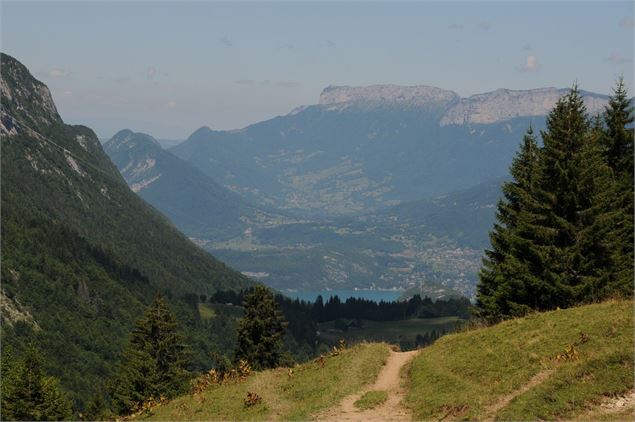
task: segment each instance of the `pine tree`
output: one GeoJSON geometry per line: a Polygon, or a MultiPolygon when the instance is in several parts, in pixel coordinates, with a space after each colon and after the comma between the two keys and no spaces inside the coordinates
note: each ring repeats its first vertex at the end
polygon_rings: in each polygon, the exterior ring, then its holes
{"type": "Polygon", "coordinates": [[[513,161],[510,170],[512,181],[503,184],[503,198],[498,202],[497,221],[490,235],[491,249],[486,250],[479,281],[477,298],[480,316],[488,320],[493,321],[506,317],[525,314],[529,308],[528,302],[532,292],[529,288],[533,283],[527,280],[531,276],[528,266],[528,243],[530,239],[522,221],[528,217],[527,211],[534,202],[533,193],[539,149],[531,126],[525,135],[520,149],[513,161]]]}
{"type": "Polygon", "coordinates": [[[2,420],[31,420],[35,421],[56,420],[69,420],[72,416],[72,403],[65,393],[61,389],[56,378],[45,376],[42,370],[42,356],[35,346],[29,344],[21,359],[15,359],[11,351],[3,350],[2,365],[2,401],[1,416],[2,420]]]}
{"type": "Polygon", "coordinates": [[[157,295],[152,303],[146,310],[143,317],[137,321],[133,329],[127,346],[123,353],[114,382],[110,386],[112,398],[117,411],[121,413],[128,412],[150,397],[158,398],[162,396],[171,397],[183,391],[188,379],[188,372],[186,368],[188,363],[188,355],[183,336],[178,331],[176,318],[161,295],[157,295]]]}
{"type": "Polygon", "coordinates": [[[275,301],[273,294],[265,286],[258,285],[244,298],[244,316],[239,322],[237,330],[237,343],[235,353],[236,360],[244,359],[255,369],[275,368],[279,363],[282,357],[282,347],[285,328],[287,324],[275,301]]]}

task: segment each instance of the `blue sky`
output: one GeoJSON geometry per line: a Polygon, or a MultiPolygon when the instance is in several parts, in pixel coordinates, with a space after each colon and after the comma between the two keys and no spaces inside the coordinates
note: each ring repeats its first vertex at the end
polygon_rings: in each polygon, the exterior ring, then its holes
{"type": "Polygon", "coordinates": [[[608,94],[617,76],[623,74],[631,93],[633,88],[634,2],[345,2],[262,2],[252,3],[188,2],[6,2],[2,2],[2,50],[23,62],[38,78],[50,86],[61,115],[67,122],[88,124],[102,137],[111,137],[116,130],[127,127],[163,138],[184,138],[203,124],[216,129],[232,129],[288,112],[299,105],[316,103],[322,89],[329,85],[364,85],[382,83],[438,86],[466,96],[501,88],[524,89],[548,86],[568,87],[577,80],[582,89],[608,94]]]}

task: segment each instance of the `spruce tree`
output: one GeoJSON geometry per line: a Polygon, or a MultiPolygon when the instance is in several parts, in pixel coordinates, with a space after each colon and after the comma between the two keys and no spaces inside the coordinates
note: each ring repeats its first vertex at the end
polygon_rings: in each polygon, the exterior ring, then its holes
{"type": "Polygon", "coordinates": [[[244,297],[244,317],[239,321],[237,331],[237,343],[235,353],[236,360],[244,359],[255,369],[275,368],[280,363],[282,356],[283,337],[285,333],[286,322],[275,301],[274,296],[269,289],[262,285],[258,285],[244,297]]]}
{"type": "MultiPolygon", "coordinates": [[[[612,148],[617,144],[624,145],[629,137],[615,129],[605,131],[609,133],[620,133],[616,142],[601,141],[607,136],[598,118],[592,126],[577,87],[574,86],[569,93],[560,99],[547,118],[547,129],[541,133],[544,145],[537,154],[534,164],[528,173],[526,164],[530,144],[526,139],[511,169],[514,180],[503,187],[504,198],[499,205],[496,224],[491,235],[492,248],[486,252],[478,288],[478,302],[481,316],[493,320],[520,315],[531,309],[546,310],[602,299],[618,287],[624,285],[626,278],[617,268],[628,268],[632,272],[632,257],[627,259],[623,249],[632,248],[632,222],[629,243],[624,238],[626,222],[624,208],[628,197],[626,189],[618,188],[609,165],[612,148]]],[[[628,122],[624,113],[614,113],[623,119],[605,117],[607,121],[628,122]]],[[[613,100],[611,104],[623,110],[624,101],[613,100]]],[[[628,160],[614,159],[618,167],[628,160]]],[[[629,147],[619,147],[621,152],[629,147]]],[[[627,191],[632,196],[632,187],[627,191]]]]}
{"type": "Polygon", "coordinates": [[[129,339],[129,343],[123,353],[116,376],[110,387],[113,403],[119,413],[124,413],[132,410],[148,398],[170,397],[182,392],[188,380],[189,375],[186,368],[188,363],[188,355],[183,336],[179,334],[176,318],[161,295],[157,295],[140,320],[136,322],[129,339]]]}
{"type": "Polygon", "coordinates": [[[614,199],[614,208],[619,215],[614,225],[613,235],[615,243],[613,249],[614,277],[607,288],[607,294],[621,294],[632,295],[633,291],[634,234],[634,168],[633,157],[634,153],[633,108],[630,101],[622,77],[617,83],[604,114],[604,131],[602,139],[607,162],[614,174],[616,195],[614,199]]]}
{"type": "Polygon", "coordinates": [[[67,420],[72,418],[72,403],[65,393],[61,389],[56,378],[45,376],[42,369],[43,360],[41,355],[35,346],[29,345],[20,359],[15,358],[10,350],[3,351],[2,364],[2,383],[1,420],[31,420],[35,421],[58,420],[67,420]]]}
{"type": "Polygon", "coordinates": [[[523,220],[528,218],[527,210],[535,203],[533,193],[539,149],[531,126],[525,135],[519,151],[513,160],[510,169],[512,180],[503,184],[503,198],[498,202],[497,221],[490,235],[491,249],[485,251],[483,266],[479,275],[480,281],[478,286],[477,301],[481,317],[492,321],[511,316],[525,314],[529,308],[528,303],[533,292],[530,288],[533,284],[527,279],[531,276],[528,266],[528,246],[530,235],[525,228],[523,220]]]}

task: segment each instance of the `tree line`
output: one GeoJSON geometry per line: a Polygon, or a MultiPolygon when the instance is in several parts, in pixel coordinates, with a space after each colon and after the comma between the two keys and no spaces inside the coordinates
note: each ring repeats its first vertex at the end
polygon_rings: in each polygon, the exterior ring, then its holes
{"type": "Polygon", "coordinates": [[[603,114],[595,116],[588,115],[581,95],[576,85],[560,99],[547,117],[546,130],[541,132],[542,147],[530,126],[510,167],[512,179],[502,187],[503,196],[498,205],[496,222],[490,235],[491,246],[485,253],[477,293],[478,315],[491,322],[524,315],[532,311],[542,311],[598,301],[615,296],[633,296],[633,109],[622,79],[620,78],[603,114]]]}
{"type": "MultiPolygon", "coordinates": [[[[448,316],[457,316],[468,319],[472,305],[466,297],[452,297],[445,299],[439,299],[434,301],[428,297],[422,298],[418,294],[406,300],[396,301],[377,301],[361,298],[350,297],[343,301],[336,295],[330,297],[326,302],[320,294],[314,302],[290,298],[280,294],[275,294],[275,301],[285,316],[299,317],[316,323],[330,321],[342,318],[349,319],[364,319],[376,321],[393,321],[414,318],[432,318],[448,316]]],[[[252,289],[246,289],[238,292],[232,291],[218,292],[208,298],[210,303],[242,303],[245,296],[249,294],[252,289]]]]}

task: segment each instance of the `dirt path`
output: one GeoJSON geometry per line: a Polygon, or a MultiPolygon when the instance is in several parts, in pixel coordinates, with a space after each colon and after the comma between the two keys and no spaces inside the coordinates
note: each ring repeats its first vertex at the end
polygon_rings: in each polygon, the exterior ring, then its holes
{"type": "Polygon", "coordinates": [[[386,421],[409,421],[412,419],[410,413],[400,404],[405,393],[401,385],[401,378],[400,374],[402,367],[410,361],[417,353],[417,351],[403,352],[399,352],[391,351],[386,363],[380,372],[377,379],[373,385],[364,389],[358,393],[347,397],[337,406],[317,415],[315,419],[322,421],[358,421],[363,422],[386,421]],[[388,400],[384,403],[376,408],[363,411],[356,408],[354,404],[362,395],[369,391],[386,391],[388,394],[388,400]]]}
{"type": "Polygon", "coordinates": [[[486,420],[492,420],[494,415],[501,409],[505,407],[515,398],[548,379],[553,372],[553,370],[543,370],[530,379],[529,381],[520,388],[508,394],[501,397],[493,404],[489,406],[486,410],[487,417],[486,420]]]}

